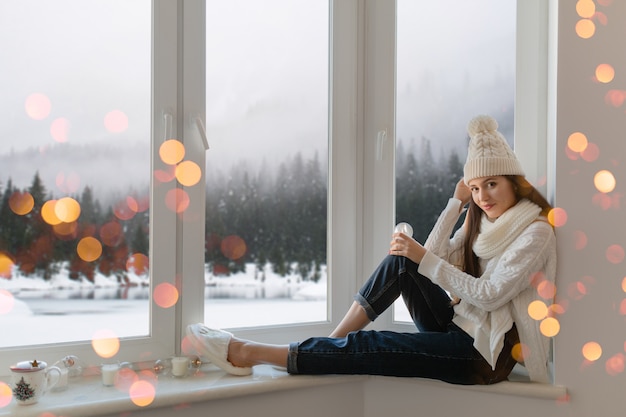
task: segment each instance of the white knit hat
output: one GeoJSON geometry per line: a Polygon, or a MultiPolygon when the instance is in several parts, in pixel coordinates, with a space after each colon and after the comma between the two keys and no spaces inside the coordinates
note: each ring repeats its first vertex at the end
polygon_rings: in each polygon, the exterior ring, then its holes
{"type": "Polygon", "coordinates": [[[464,169],[464,181],[466,184],[473,179],[488,176],[513,175],[525,175],[520,163],[512,150],[501,133],[497,131],[498,125],[497,121],[489,116],[481,115],[472,119],[469,123],[467,129],[470,139],[467,159],[464,169]]]}

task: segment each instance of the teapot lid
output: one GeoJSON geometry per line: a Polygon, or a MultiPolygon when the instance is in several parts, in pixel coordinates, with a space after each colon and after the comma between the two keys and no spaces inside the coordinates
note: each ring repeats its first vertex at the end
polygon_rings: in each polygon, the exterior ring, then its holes
{"type": "Polygon", "coordinates": [[[34,360],[35,361],[23,361],[16,364],[10,367],[11,371],[16,372],[33,372],[41,370],[46,368],[47,362],[34,360]]]}

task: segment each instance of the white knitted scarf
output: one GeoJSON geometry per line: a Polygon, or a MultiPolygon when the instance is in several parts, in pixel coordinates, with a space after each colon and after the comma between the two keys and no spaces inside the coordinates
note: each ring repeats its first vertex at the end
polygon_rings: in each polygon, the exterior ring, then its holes
{"type": "Polygon", "coordinates": [[[514,206],[510,208],[493,222],[490,221],[484,213],[481,220],[480,231],[473,245],[473,251],[480,259],[490,259],[504,251],[519,235],[524,229],[537,219],[541,211],[539,206],[527,199],[522,199],[514,206]]]}

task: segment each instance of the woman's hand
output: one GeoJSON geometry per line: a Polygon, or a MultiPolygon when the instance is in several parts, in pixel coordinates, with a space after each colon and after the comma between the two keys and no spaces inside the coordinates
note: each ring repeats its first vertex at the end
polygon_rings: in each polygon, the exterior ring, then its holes
{"type": "Polygon", "coordinates": [[[457,182],[454,193],[453,197],[461,201],[462,202],[461,207],[462,208],[466,206],[469,203],[472,196],[470,188],[466,185],[463,179],[462,179],[457,182]]]}
{"type": "Polygon", "coordinates": [[[392,236],[392,240],[390,243],[389,255],[403,256],[418,264],[422,261],[422,259],[426,252],[426,250],[423,246],[413,239],[402,233],[394,233],[392,236]]]}

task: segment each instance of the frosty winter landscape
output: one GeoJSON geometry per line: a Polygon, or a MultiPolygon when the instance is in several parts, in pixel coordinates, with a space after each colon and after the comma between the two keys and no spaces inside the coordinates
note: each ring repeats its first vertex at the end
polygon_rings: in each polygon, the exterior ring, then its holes
{"type": "MultiPolygon", "coordinates": [[[[94,282],[70,280],[63,270],[49,281],[25,276],[16,273],[12,279],[0,279],[0,327],[4,336],[0,340],[0,347],[52,343],[60,340],[67,342],[91,339],[97,330],[108,329],[120,337],[143,335],[147,334],[149,322],[149,290],[146,277],[128,274],[133,286],[123,287],[110,278],[97,274],[94,282]]],[[[290,322],[308,322],[326,320],[326,270],[318,283],[302,282],[295,276],[279,277],[267,268],[265,282],[261,283],[255,276],[254,265],[248,264],[245,273],[234,274],[228,277],[216,277],[207,273],[205,277],[205,322],[216,322],[210,317],[219,317],[220,326],[226,328],[280,324],[288,317],[290,322]]]]}

